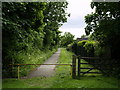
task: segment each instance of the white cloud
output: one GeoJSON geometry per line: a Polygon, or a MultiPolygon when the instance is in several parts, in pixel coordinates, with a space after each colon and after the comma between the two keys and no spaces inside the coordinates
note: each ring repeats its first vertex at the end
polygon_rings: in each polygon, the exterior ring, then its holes
{"type": "Polygon", "coordinates": [[[90,8],[90,4],[91,0],[68,0],[68,4],[69,3],[67,11],[71,13],[71,17],[74,17],[75,18],[79,16],[84,16],[89,13],[91,13],[92,9],[90,8]]]}
{"type": "Polygon", "coordinates": [[[75,35],[75,39],[76,38],[82,37],[80,36],[84,34],[85,36],[85,32],[83,28],[68,28],[60,30],[62,31],[62,36],[65,32],[69,32],[74,35],[75,35]]]}
{"type": "Polygon", "coordinates": [[[71,13],[71,15],[68,19],[68,22],[63,25],[60,29],[62,32],[63,30],[63,34],[65,32],[69,32],[75,35],[76,39],[78,37],[81,37],[81,35],[85,34],[85,30],[84,29],[86,25],[84,19],[84,17],[88,14],[89,14],[95,10],[93,10],[91,9],[90,4],[90,2],[93,0],[67,0],[69,4],[68,3],[68,7],[67,12],[70,13],[71,13]]]}

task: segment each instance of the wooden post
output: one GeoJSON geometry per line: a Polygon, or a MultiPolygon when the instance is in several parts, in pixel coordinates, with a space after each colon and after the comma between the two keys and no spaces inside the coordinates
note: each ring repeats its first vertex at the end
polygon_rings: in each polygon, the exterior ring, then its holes
{"type": "Polygon", "coordinates": [[[13,75],[13,70],[12,72],[13,67],[12,69],[13,65],[10,65],[8,66],[7,67],[9,71],[10,75],[11,78],[13,75]]]}
{"type": "Polygon", "coordinates": [[[72,57],[72,78],[75,79],[76,77],[76,56],[74,54],[72,57]]]}
{"type": "Polygon", "coordinates": [[[80,75],[80,62],[81,64],[80,55],[78,58],[78,78],[80,75]]]}
{"type": "Polygon", "coordinates": [[[19,75],[20,70],[20,66],[18,64],[18,79],[20,79],[20,73],[19,75]]]}

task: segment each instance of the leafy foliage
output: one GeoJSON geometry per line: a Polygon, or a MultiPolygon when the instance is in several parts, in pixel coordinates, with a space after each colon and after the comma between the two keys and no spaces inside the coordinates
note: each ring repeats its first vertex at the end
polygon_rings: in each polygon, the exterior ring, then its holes
{"type": "Polygon", "coordinates": [[[86,44],[87,40],[81,40],[83,41],[79,41],[77,44],[77,45],[82,47],[86,44]]]}
{"type": "Polygon", "coordinates": [[[88,51],[87,52],[93,51],[91,50],[94,49],[95,41],[87,41],[83,47],[86,47],[84,48],[88,51]]]}
{"type": "MultiPolygon", "coordinates": [[[[99,48],[98,49],[96,53],[99,53],[104,52],[105,56],[104,54],[105,57],[110,57],[111,54],[112,62],[117,62],[116,64],[114,63],[111,64],[116,65],[110,68],[114,68],[115,72],[119,75],[120,71],[119,73],[118,67],[120,70],[119,58],[120,58],[119,54],[120,50],[119,44],[120,40],[120,26],[119,28],[120,20],[120,2],[92,2],[91,4],[91,8],[95,8],[95,12],[87,15],[86,17],[85,15],[85,21],[87,25],[85,29],[86,34],[89,35],[91,31],[92,33],[93,31],[92,35],[92,39],[93,38],[99,42],[98,44],[100,44],[95,48],[99,48]],[[111,53],[107,55],[106,56],[106,52],[111,53]]],[[[107,61],[111,62],[110,60],[107,61]]],[[[104,60],[103,62],[105,62],[104,60]]]]}
{"type": "Polygon", "coordinates": [[[61,38],[61,46],[65,47],[70,44],[73,43],[74,39],[74,35],[73,35],[69,32],[65,32],[63,36],[61,38]]]}
{"type": "Polygon", "coordinates": [[[36,54],[34,50],[39,50],[37,51],[42,53],[42,52],[51,50],[52,51],[56,48],[57,48],[59,43],[60,37],[60,33],[62,33],[58,30],[62,23],[67,22],[67,19],[68,15],[65,10],[66,10],[68,3],[66,2],[3,2],[2,5],[2,22],[3,44],[3,69],[9,72],[8,68],[13,69],[11,68],[7,65],[13,63],[11,64],[20,63],[18,64],[24,63],[28,63],[29,61],[29,59],[18,57],[21,54],[32,55],[36,54]]]}
{"type": "Polygon", "coordinates": [[[60,3],[56,2],[53,2],[55,3],[51,2],[46,5],[46,9],[43,13],[45,14],[44,20],[45,24],[44,33],[45,31],[44,44],[47,48],[51,48],[53,46],[57,44],[59,44],[60,37],[60,33],[62,33],[58,30],[61,25],[62,27],[62,23],[68,22],[67,21],[66,15],[67,17],[68,15],[69,14],[65,13],[65,10],[63,9],[67,8],[68,3],[66,2],[67,3],[63,2],[58,2],[60,3]],[[47,47],[48,46],[50,47],[47,47]]]}
{"type": "Polygon", "coordinates": [[[105,3],[101,2],[101,3],[96,2],[92,2],[91,4],[91,8],[96,8],[95,11],[96,9],[95,13],[89,14],[86,16],[85,17],[85,21],[87,24],[86,28],[85,29],[87,35],[91,33],[89,32],[93,32],[93,34],[92,34],[96,40],[100,42],[100,44],[103,48],[103,46],[107,46],[111,48],[112,58],[116,58],[116,59],[120,58],[117,56],[119,56],[117,52],[119,52],[120,50],[119,45],[118,47],[120,40],[119,38],[120,34],[119,26],[120,22],[120,6],[119,8],[120,2],[115,2],[113,3],[109,2],[105,3]]]}

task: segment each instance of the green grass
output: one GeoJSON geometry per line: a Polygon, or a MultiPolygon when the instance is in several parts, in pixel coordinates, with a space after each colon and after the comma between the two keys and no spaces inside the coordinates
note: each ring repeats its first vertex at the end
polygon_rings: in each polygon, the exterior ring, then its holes
{"type": "MultiPolygon", "coordinates": [[[[119,85],[120,87],[120,84],[119,84],[117,79],[112,77],[108,77],[101,75],[94,75],[94,77],[91,73],[91,75],[87,75],[82,77],[79,78],[81,79],[72,79],[71,76],[70,71],[71,73],[70,66],[57,66],[55,70],[56,70],[56,73],[54,77],[47,77],[45,78],[39,77],[28,79],[19,79],[21,80],[13,79],[4,79],[3,82],[3,88],[118,88],[119,85]]],[[[71,61],[72,55],[74,53],[69,52],[64,49],[62,49],[61,54],[59,60],[58,64],[59,63],[64,63],[64,64],[68,63],[70,64],[72,60],[71,61]]],[[[83,62],[85,62],[84,59],[83,62]]],[[[85,66],[88,67],[90,66],[85,66]]],[[[82,67],[84,67],[83,65],[82,67]]]]}
{"type": "MultiPolygon", "coordinates": [[[[26,52],[20,52],[16,54],[16,57],[20,59],[18,60],[22,62],[21,63],[19,62],[18,64],[42,64],[46,59],[47,61],[47,57],[48,58],[57,50],[55,49],[51,51],[50,50],[42,51],[35,49],[30,51],[29,51],[29,53],[26,52]],[[32,52],[31,54],[30,52],[32,52]]],[[[24,66],[20,66],[20,75],[22,76],[26,76],[31,70],[35,70],[33,69],[39,66],[37,65],[28,65],[24,66]]],[[[14,74],[16,78],[17,76],[17,67],[13,67],[13,69],[15,73],[14,74]]]]}
{"type": "MultiPolygon", "coordinates": [[[[54,83],[53,82],[52,88],[117,88],[118,86],[118,80],[116,78],[110,77],[106,77],[101,75],[91,74],[87,74],[83,77],[82,77],[79,79],[72,79],[70,73],[70,67],[66,66],[62,67],[64,66],[58,66],[56,72],[54,83]]],[[[69,52],[64,49],[62,49],[61,54],[59,61],[61,63],[71,63],[72,59],[71,61],[73,53],[69,52]]],[[[90,65],[82,65],[82,67],[93,67],[90,65]]],[[[87,62],[83,60],[82,60],[81,62],[87,62]]],[[[96,71],[95,69],[94,71],[96,71]]]]}

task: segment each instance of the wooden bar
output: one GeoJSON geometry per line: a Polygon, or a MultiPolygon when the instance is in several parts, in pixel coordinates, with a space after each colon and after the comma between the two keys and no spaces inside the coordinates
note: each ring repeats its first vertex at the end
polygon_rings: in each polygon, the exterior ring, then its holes
{"type": "Polygon", "coordinates": [[[72,65],[70,64],[8,64],[11,66],[17,66],[17,78],[20,79],[20,66],[25,65],[57,65],[66,66],[70,66],[71,70],[71,74],[72,72],[72,65]]]}
{"type": "MultiPolygon", "coordinates": [[[[81,57],[81,59],[102,59],[106,60],[107,58],[107,60],[111,58],[101,57],[103,58],[99,57],[81,57]]],[[[78,57],[80,57],[79,55],[78,57]]]]}
{"type": "Polygon", "coordinates": [[[82,64],[90,64],[88,63],[79,63],[82,64]]]}
{"type": "MultiPolygon", "coordinates": [[[[90,63],[79,63],[81,64],[85,64],[96,65],[101,65],[101,63],[92,64],[90,63]]],[[[109,64],[102,64],[105,65],[111,65],[109,64]]]]}
{"type": "MultiPolygon", "coordinates": [[[[17,66],[17,76],[19,80],[20,78],[20,66],[25,65],[59,65],[64,66],[68,66],[72,67],[72,65],[70,64],[8,64],[11,66],[17,66]]],[[[71,69],[71,71],[72,71],[72,70],[71,69]]]]}
{"type": "Polygon", "coordinates": [[[85,73],[83,74],[90,73],[97,73],[97,74],[102,72],[79,72],[81,73],[85,73]]]}
{"type": "MultiPolygon", "coordinates": [[[[79,68],[82,69],[92,69],[90,68],[79,68]]],[[[94,69],[96,69],[95,67],[94,69]]]]}
{"type": "Polygon", "coordinates": [[[11,65],[17,66],[26,65],[65,65],[68,66],[66,65],[70,66],[72,64],[8,64],[11,65]]]}
{"type": "Polygon", "coordinates": [[[81,57],[81,59],[100,59],[100,57],[81,57]]]}
{"type": "Polygon", "coordinates": [[[76,77],[76,56],[74,54],[72,57],[72,78],[75,79],[76,77]]]}

